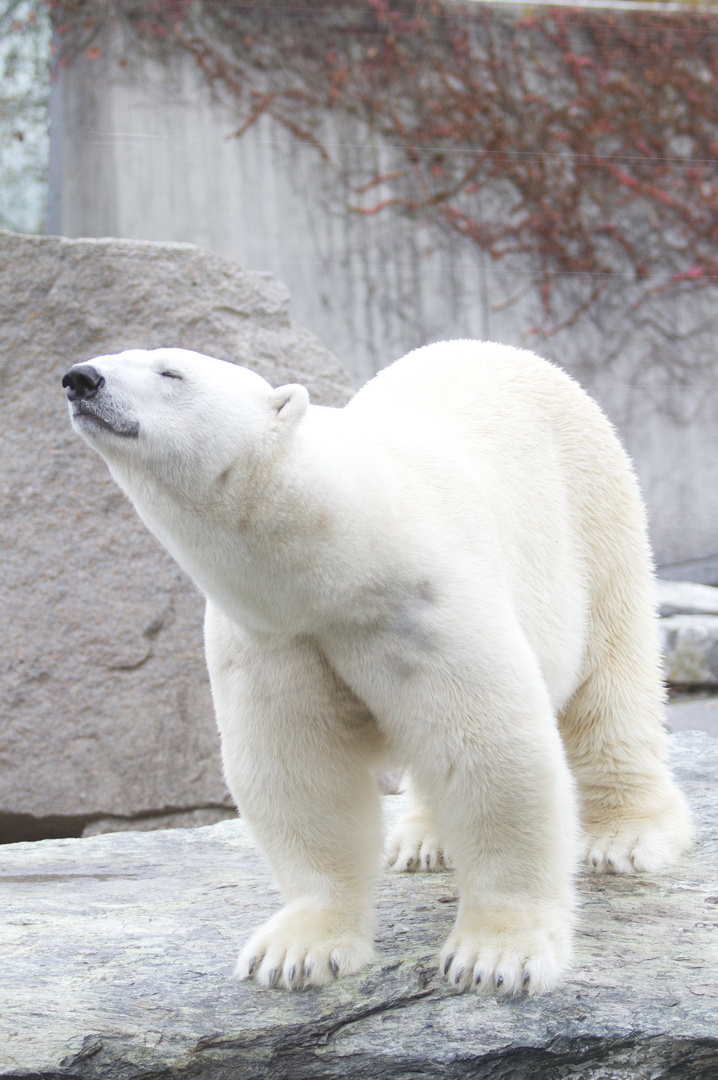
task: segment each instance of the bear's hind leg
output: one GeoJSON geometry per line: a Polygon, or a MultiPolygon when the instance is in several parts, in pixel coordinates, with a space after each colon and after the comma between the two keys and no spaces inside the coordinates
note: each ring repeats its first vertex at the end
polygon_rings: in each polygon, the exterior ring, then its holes
{"type": "Polygon", "coordinates": [[[229,787],[275,874],[285,906],[252,936],[240,953],[237,969],[239,978],[253,977],[262,985],[294,989],[323,984],[362,968],[373,956],[374,927],[373,894],[381,856],[381,827],[378,788],[371,770],[376,761],[379,738],[370,715],[334,675],[310,639],[256,638],[240,631],[209,605],[205,627],[208,665],[222,744],[223,763],[229,787]]]}
{"type": "Polygon", "coordinates": [[[583,830],[583,849],[589,869],[601,873],[654,872],[674,863],[691,844],[693,835],[688,808],[665,763],[664,707],[656,633],[651,612],[640,619],[635,609],[627,615],[624,608],[623,619],[610,627],[603,627],[589,661],[590,674],[562,712],[559,723],[570,766],[578,784],[583,830]]]}
{"type": "Polygon", "coordinates": [[[388,869],[394,873],[407,872],[438,872],[453,868],[450,859],[434,824],[431,812],[420,798],[410,780],[405,785],[407,809],[389,834],[386,845],[385,854],[388,869]]]}

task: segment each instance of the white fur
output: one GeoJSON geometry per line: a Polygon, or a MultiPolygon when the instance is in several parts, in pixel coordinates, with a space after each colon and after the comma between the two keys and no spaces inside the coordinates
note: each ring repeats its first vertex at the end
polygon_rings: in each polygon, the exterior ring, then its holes
{"type": "Polygon", "coordinates": [[[207,595],[206,650],[228,784],[275,872],[286,907],[254,936],[239,956],[238,974],[289,988],[320,984],[361,967],[372,956],[372,898],[380,854],[379,800],[371,772],[387,754],[411,773],[412,809],[389,842],[389,862],[398,870],[455,868],[461,898],[457,921],[441,955],[441,968],[456,987],[508,994],[552,989],[570,961],[574,907],[573,877],[580,845],[595,871],[651,871],[674,861],[691,843],[690,817],[664,763],[663,704],[650,557],[641,502],[630,464],[605,417],[581,389],[561,371],[524,350],[461,340],[421,348],[380,373],[342,410],[312,407],[302,386],[273,388],[248,370],[180,350],[134,351],[90,361],[106,380],[88,407],[138,433],[131,439],[76,415],[74,425],[101,454],[139,514],[207,595]]]}

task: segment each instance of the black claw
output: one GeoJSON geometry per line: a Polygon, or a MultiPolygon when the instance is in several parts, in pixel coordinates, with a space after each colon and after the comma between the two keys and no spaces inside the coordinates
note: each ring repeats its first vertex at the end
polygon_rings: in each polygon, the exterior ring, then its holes
{"type": "Polygon", "coordinates": [[[496,988],[500,988],[504,981],[504,979],[502,975],[498,975],[496,978],[496,988]]]}
{"type": "Polygon", "coordinates": [[[290,984],[294,980],[296,973],[296,967],[294,964],[287,973],[287,980],[290,984]]]}
{"type": "Polygon", "coordinates": [[[454,983],[457,984],[460,982],[464,974],[465,968],[461,967],[456,974],[454,978],[454,983]]]}
{"type": "Polygon", "coordinates": [[[248,976],[252,976],[255,970],[257,963],[258,958],[255,956],[250,962],[248,969],[248,976]]]}
{"type": "Polygon", "coordinates": [[[444,976],[446,976],[453,960],[455,955],[451,954],[447,956],[444,965],[443,972],[444,976]]]}
{"type": "Polygon", "coordinates": [[[530,979],[530,972],[526,971],[524,975],[522,985],[525,987],[529,983],[530,979]]]}
{"type": "Polygon", "coordinates": [[[340,966],[338,960],[333,956],[331,959],[331,966],[335,979],[338,975],[340,966]]]}
{"type": "Polygon", "coordinates": [[[277,968],[270,970],[268,981],[268,986],[274,986],[277,974],[277,968]]]}
{"type": "Polygon", "coordinates": [[[479,972],[475,975],[474,980],[474,985],[477,986],[481,983],[482,979],[482,977],[481,972],[479,972]]]}
{"type": "Polygon", "coordinates": [[[312,975],[313,965],[310,963],[305,963],[304,968],[304,978],[307,979],[312,975]]]}

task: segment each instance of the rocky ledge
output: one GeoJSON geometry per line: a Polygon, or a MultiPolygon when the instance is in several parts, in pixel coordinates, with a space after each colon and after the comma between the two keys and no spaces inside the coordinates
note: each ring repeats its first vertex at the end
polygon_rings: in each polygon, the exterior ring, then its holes
{"type": "MultiPolygon", "coordinates": [[[[166,1078],[308,1080],[352,1076],[374,1080],[479,1077],[560,1080],[660,1080],[665,1077],[707,1080],[718,1075],[718,787],[718,740],[693,731],[670,737],[674,769],[695,810],[700,840],[695,850],[671,874],[633,878],[583,877],[580,883],[582,909],[575,966],[564,987],[549,996],[511,1001],[457,995],[437,976],[436,955],[454,917],[456,896],[452,875],[383,876],[379,894],[380,931],[377,961],[368,970],[324,990],[290,994],[234,981],[231,972],[238,943],[279,905],[276,889],[241,820],[201,828],[15,844],[0,849],[3,972],[0,1007],[0,1076],[5,1080],[77,1080],[166,1078]]],[[[402,796],[384,799],[388,817],[400,812],[402,796]]]]}
{"type": "Polygon", "coordinates": [[[659,627],[664,657],[665,678],[669,685],[680,687],[703,687],[714,692],[718,685],[718,588],[689,582],[657,581],[657,595],[660,618],[659,627]]]}

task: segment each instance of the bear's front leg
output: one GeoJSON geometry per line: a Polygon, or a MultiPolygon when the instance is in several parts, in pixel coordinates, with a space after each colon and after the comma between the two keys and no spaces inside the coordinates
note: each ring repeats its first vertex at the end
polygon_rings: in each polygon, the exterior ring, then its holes
{"type": "Polygon", "coordinates": [[[460,899],[457,921],[440,955],[440,970],[454,987],[504,995],[548,991],[558,983],[570,961],[574,911],[573,877],[578,853],[578,821],[575,793],[548,692],[536,659],[519,629],[495,619],[490,634],[465,630],[470,613],[459,634],[449,637],[444,626],[415,635],[412,650],[394,633],[380,634],[357,650],[349,640],[337,643],[330,656],[335,667],[368,704],[400,760],[407,764],[419,802],[426,806],[456,870],[460,899]]]}
{"type": "Polygon", "coordinates": [[[206,651],[215,707],[222,740],[222,753],[227,783],[275,875],[286,906],[255,933],[241,951],[236,972],[240,978],[254,977],[261,985],[295,989],[326,984],[337,977],[357,971],[372,958],[375,921],[372,900],[381,854],[381,827],[378,789],[371,770],[381,746],[374,719],[333,673],[313,643],[307,638],[260,637],[241,631],[209,604],[205,624],[206,651]]]}
{"type": "Polygon", "coordinates": [[[456,989],[504,995],[547,992],[557,986],[571,959],[574,918],[573,874],[577,853],[577,817],[572,782],[550,712],[537,707],[533,722],[526,723],[528,697],[513,709],[506,701],[500,714],[480,709],[474,735],[467,738],[462,753],[438,768],[425,759],[416,771],[417,780],[452,853],[459,887],[459,909],[454,927],[440,954],[440,971],[456,989]]]}

